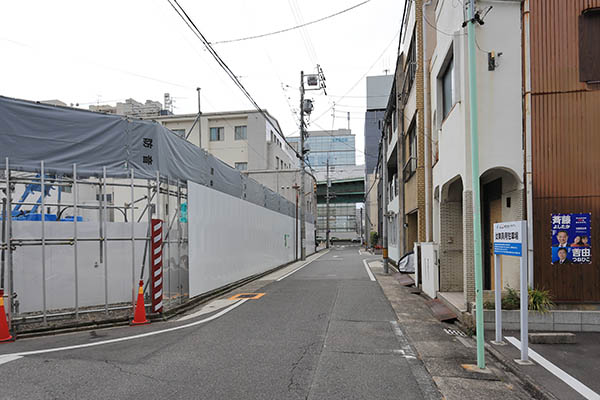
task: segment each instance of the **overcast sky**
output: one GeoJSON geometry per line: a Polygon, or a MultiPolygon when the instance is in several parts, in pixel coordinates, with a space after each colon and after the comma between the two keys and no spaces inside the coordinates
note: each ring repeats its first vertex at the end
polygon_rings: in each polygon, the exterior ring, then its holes
{"type": "MultiPolygon", "coordinates": [[[[166,91],[175,99],[175,113],[197,112],[196,86],[202,87],[202,111],[221,111],[252,108],[249,102],[228,78],[166,0],[30,1],[3,2],[0,18],[0,48],[2,53],[0,95],[33,100],[59,99],[67,103],[78,103],[82,109],[92,104],[112,104],[130,97],[142,102],[148,99],[162,101],[166,91]]],[[[346,13],[305,28],[260,39],[213,46],[261,106],[278,118],[286,136],[298,136],[298,123],[294,111],[298,110],[300,70],[313,74],[317,62],[323,68],[326,78],[328,96],[309,91],[316,104],[309,130],[347,128],[347,112],[351,113],[351,129],[357,137],[357,164],[364,163],[363,140],[366,86],[365,76],[393,73],[403,4],[403,0],[372,0],[346,13]],[[337,102],[334,120],[330,107],[337,102]]],[[[252,0],[191,1],[179,0],[181,4],[208,40],[212,42],[260,34],[286,28],[323,17],[357,4],[363,0],[252,0]]]]}

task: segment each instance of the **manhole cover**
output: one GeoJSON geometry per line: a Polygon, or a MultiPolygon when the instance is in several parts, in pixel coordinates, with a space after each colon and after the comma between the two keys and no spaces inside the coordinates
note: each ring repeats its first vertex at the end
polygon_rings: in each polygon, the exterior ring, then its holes
{"type": "Polygon", "coordinates": [[[265,293],[239,293],[241,294],[234,295],[234,296],[230,298],[230,300],[247,299],[258,299],[263,296],[264,296],[265,293]]]}

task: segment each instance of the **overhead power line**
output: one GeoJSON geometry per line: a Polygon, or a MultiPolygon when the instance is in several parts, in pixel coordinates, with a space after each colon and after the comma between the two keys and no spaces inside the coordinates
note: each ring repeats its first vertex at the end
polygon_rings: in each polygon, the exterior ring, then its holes
{"type": "MultiPolygon", "coordinates": [[[[338,99],[338,101],[342,100],[364,79],[375,65],[384,55],[389,48],[394,42],[396,38],[401,34],[400,30],[395,33],[395,34],[382,52],[371,65],[365,73],[347,90],[345,94],[338,99]]],[[[312,120],[313,123],[321,118],[329,112],[334,106],[332,105],[318,116],[312,120]]]]}
{"type": "Polygon", "coordinates": [[[272,118],[266,114],[239,80],[238,77],[230,68],[214,49],[211,44],[201,32],[182,6],[178,2],[177,0],[167,0],[167,1],[194,34],[203,44],[219,65],[250,102],[258,112],[262,114],[264,118],[272,124],[274,128],[281,136],[289,148],[299,157],[301,156],[296,150],[285,138],[282,132],[279,131],[273,122],[272,118]]]}
{"type": "Polygon", "coordinates": [[[366,0],[362,2],[348,8],[318,19],[291,27],[271,32],[245,37],[233,39],[211,42],[211,44],[221,44],[237,42],[256,39],[274,35],[298,29],[332,18],[352,10],[372,1],[373,0],[366,0]]]}

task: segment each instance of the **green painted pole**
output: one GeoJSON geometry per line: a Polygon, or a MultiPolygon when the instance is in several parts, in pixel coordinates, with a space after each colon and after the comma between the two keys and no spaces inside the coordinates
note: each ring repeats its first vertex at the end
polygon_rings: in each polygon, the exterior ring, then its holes
{"type": "Polygon", "coordinates": [[[482,369],[485,368],[484,335],[483,299],[482,282],[482,247],[481,217],[480,196],[479,163],[478,124],[477,92],[476,61],[474,21],[475,11],[474,4],[475,0],[470,0],[470,20],[467,26],[468,30],[469,66],[470,121],[471,147],[472,185],[473,200],[474,264],[474,271],[476,298],[476,324],[477,346],[477,366],[482,369]]]}

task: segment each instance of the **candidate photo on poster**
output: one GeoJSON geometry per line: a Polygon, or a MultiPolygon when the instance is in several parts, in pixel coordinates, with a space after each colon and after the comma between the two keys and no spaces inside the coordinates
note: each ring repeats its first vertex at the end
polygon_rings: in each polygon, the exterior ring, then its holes
{"type": "Polygon", "coordinates": [[[579,214],[552,214],[551,218],[552,238],[552,264],[580,264],[591,263],[591,213],[581,213],[579,214]]]}

